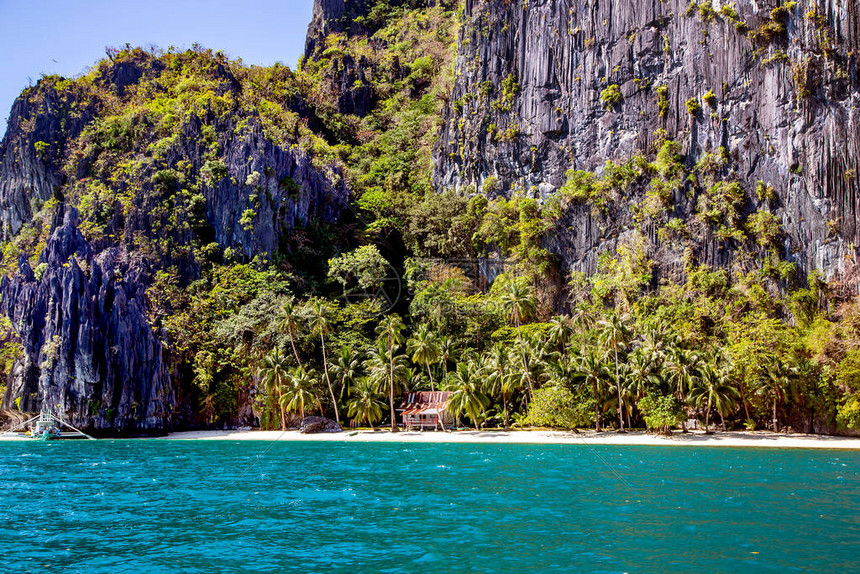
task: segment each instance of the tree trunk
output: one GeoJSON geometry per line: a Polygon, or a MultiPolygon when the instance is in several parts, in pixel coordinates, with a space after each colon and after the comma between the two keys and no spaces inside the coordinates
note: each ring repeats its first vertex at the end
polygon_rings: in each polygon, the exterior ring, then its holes
{"type": "Polygon", "coordinates": [[[774,432],[779,432],[777,413],[777,401],[778,395],[776,390],[774,390],[773,411],[773,428],[774,432]]]}
{"type": "Polygon", "coordinates": [[[515,321],[517,329],[520,352],[527,379],[529,386],[529,400],[533,400],[533,384],[530,371],[529,369],[524,350],[522,338],[518,313],[515,313],[515,321]]]}
{"type": "Polygon", "coordinates": [[[600,424],[599,411],[598,386],[596,380],[593,383],[593,391],[595,402],[594,414],[595,418],[595,424],[596,432],[601,432],[600,424]]]}
{"type": "Polygon", "coordinates": [[[507,406],[506,396],[503,392],[503,397],[504,419],[504,427],[506,431],[509,430],[509,416],[507,406]]]}
{"type": "Polygon", "coordinates": [[[748,421],[752,420],[749,413],[746,397],[745,390],[742,382],[739,386],[741,394],[742,402],[744,408],[746,419],[748,421]]]}
{"type": "Polygon", "coordinates": [[[705,434],[710,434],[709,425],[709,417],[711,405],[711,397],[709,396],[706,408],[705,430],[705,434]]]}
{"type": "Polygon", "coordinates": [[[285,407],[282,400],[283,394],[280,385],[278,388],[278,404],[280,408],[281,426],[281,430],[286,430],[285,423],[285,407]]]}
{"type": "Polygon", "coordinates": [[[433,379],[430,367],[430,363],[429,360],[426,364],[426,365],[431,386],[431,392],[435,392],[435,388],[433,379]]]}
{"type": "Polygon", "coordinates": [[[290,340],[292,349],[295,357],[297,361],[298,366],[302,366],[295,344],[294,337],[293,329],[291,327],[290,330],[290,340]]]}
{"type": "Polygon", "coordinates": [[[338,407],[333,390],[330,379],[327,366],[327,360],[326,349],[324,340],[324,336],[320,332],[324,364],[324,371],[328,388],[333,402],[333,406],[336,418],[337,423],[340,424],[339,416],[338,407]]]}
{"type": "Polygon", "coordinates": [[[397,424],[394,405],[394,388],[393,365],[393,343],[389,336],[388,352],[389,350],[390,380],[390,404],[391,426],[391,432],[398,432],[397,424]]]}
{"type": "Polygon", "coordinates": [[[619,418],[620,428],[620,432],[625,432],[623,417],[623,407],[618,367],[618,363],[617,344],[614,346],[615,374],[617,394],[618,403],[617,412],[619,418]]]}

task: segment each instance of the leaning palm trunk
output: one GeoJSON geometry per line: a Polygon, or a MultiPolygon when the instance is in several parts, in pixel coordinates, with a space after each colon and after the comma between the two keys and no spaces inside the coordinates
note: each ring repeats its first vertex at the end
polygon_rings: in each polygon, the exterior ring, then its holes
{"type": "Polygon", "coordinates": [[[618,366],[618,362],[617,343],[612,347],[614,348],[615,370],[616,387],[617,391],[618,405],[617,410],[620,426],[620,433],[625,431],[623,416],[623,407],[618,366]]]}
{"type": "Polygon", "coordinates": [[[709,423],[709,417],[711,406],[711,397],[709,394],[709,396],[706,408],[705,431],[706,434],[710,434],[709,423]]]}
{"type": "Polygon", "coordinates": [[[426,365],[431,386],[431,392],[435,392],[435,388],[429,361],[428,362],[427,360],[426,365]]]}
{"type": "Polygon", "coordinates": [[[504,392],[502,395],[503,400],[504,416],[504,427],[506,431],[510,429],[509,422],[509,414],[508,412],[506,395],[504,392]]]}
{"type": "Polygon", "coordinates": [[[281,430],[286,430],[286,412],[285,407],[283,401],[283,393],[280,387],[278,389],[278,402],[280,409],[281,430]]]}
{"type": "Polygon", "coordinates": [[[391,426],[391,432],[398,432],[394,404],[394,383],[393,360],[393,344],[389,341],[389,361],[390,371],[389,392],[390,404],[391,426]]]}
{"type": "Polygon", "coordinates": [[[325,346],[324,337],[321,332],[321,342],[323,355],[324,365],[324,371],[328,388],[333,402],[333,406],[337,423],[340,424],[339,418],[338,407],[333,390],[330,379],[328,371],[327,362],[326,347],[325,346]]]}
{"type": "Polygon", "coordinates": [[[529,400],[533,399],[533,392],[534,392],[532,379],[530,371],[524,350],[524,347],[522,338],[519,318],[519,314],[515,312],[515,321],[517,329],[519,348],[529,387],[529,400]]]}
{"type": "Polygon", "coordinates": [[[301,367],[302,365],[300,358],[295,345],[294,334],[292,327],[290,330],[290,341],[293,353],[296,359],[297,363],[297,365],[301,367]]]}

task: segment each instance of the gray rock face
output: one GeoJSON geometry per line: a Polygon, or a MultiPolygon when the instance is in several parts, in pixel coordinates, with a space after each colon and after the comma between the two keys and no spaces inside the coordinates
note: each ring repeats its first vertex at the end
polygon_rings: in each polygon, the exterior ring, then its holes
{"type": "MultiPolygon", "coordinates": [[[[218,131],[225,134],[220,141],[223,149],[222,158],[227,171],[227,176],[203,185],[203,193],[206,200],[206,217],[214,233],[214,240],[223,248],[233,248],[249,259],[258,254],[270,254],[276,250],[282,234],[313,219],[336,221],[348,203],[349,190],[334,168],[323,171],[313,164],[311,157],[297,149],[286,150],[267,141],[256,121],[251,119],[240,135],[234,135],[234,127],[229,125],[218,131]],[[249,225],[240,221],[247,209],[256,213],[249,225]]],[[[168,164],[173,165],[187,159],[199,171],[203,165],[203,151],[199,148],[202,138],[200,121],[192,120],[185,125],[181,138],[168,156],[168,164]]],[[[140,231],[145,232],[152,227],[144,221],[140,231]]]]}
{"type": "Polygon", "coordinates": [[[60,170],[68,141],[77,136],[92,119],[94,112],[91,106],[77,104],[60,97],[52,87],[42,89],[30,88],[16,100],[10,113],[7,131],[0,145],[0,234],[3,240],[7,240],[21,229],[24,223],[28,222],[41,203],[50,199],[66,180],[60,170]]]}
{"type": "MultiPolygon", "coordinates": [[[[860,238],[856,217],[860,204],[860,112],[856,52],[860,44],[860,9],[855,2],[802,0],[785,17],[785,33],[754,43],[733,24],[743,22],[753,31],[765,23],[776,3],[735,3],[737,20],[719,10],[730,3],[714,1],[715,16],[710,19],[697,10],[687,16],[687,0],[605,2],[601,1],[537,0],[521,2],[466,0],[456,66],[457,79],[435,154],[435,182],[439,188],[480,188],[488,176],[497,176],[504,191],[515,187],[543,198],[563,183],[567,168],[598,170],[607,159],[625,160],[638,152],[648,153],[660,128],[683,145],[689,167],[706,153],[724,146],[731,155],[727,176],[741,181],[747,189],[747,212],[758,206],[753,189],[758,179],[774,186],[778,196],[777,211],[787,235],[786,253],[802,270],[821,269],[829,275],[840,272],[860,238]],[[624,99],[607,110],[600,100],[602,90],[617,84],[624,99]],[[668,87],[667,114],[659,115],[655,86],[668,87]],[[695,117],[688,113],[685,101],[696,97],[703,110],[695,117]],[[709,90],[716,96],[713,108],[702,99],[709,90]],[[815,8],[826,24],[805,15],[815,8]],[[507,77],[509,98],[503,94],[507,77]]],[[[593,271],[597,253],[613,248],[630,217],[628,209],[605,217],[592,215],[587,207],[567,215],[550,245],[567,268],[593,271]]],[[[702,237],[701,258],[722,265],[731,257],[708,237],[702,237]]],[[[679,196],[675,216],[689,217],[696,202],[679,196]]]]}
{"type": "Polygon", "coordinates": [[[146,274],[128,262],[121,250],[114,248],[95,254],[78,230],[76,209],[67,208],[61,225],[54,230],[39,261],[46,264],[41,280],[36,278],[25,257],[20,257],[18,274],[11,280],[4,276],[0,282],[3,312],[9,316],[24,346],[24,361],[15,368],[4,402],[8,406],[17,398],[22,411],[38,411],[44,406],[78,426],[97,431],[115,430],[123,433],[150,432],[169,428],[174,407],[174,397],[160,335],[152,331],[147,319],[145,298],[146,274]]]}
{"type": "Polygon", "coordinates": [[[324,417],[314,416],[303,418],[299,427],[299,432],[303,434],[324,433],[333,433],[342,432],[342,427],[335,421],[324,417]]]}

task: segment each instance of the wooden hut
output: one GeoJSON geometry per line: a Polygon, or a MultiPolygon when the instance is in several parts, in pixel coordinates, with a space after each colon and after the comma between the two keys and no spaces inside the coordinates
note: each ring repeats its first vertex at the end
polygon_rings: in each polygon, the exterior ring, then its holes
{"type": "Polygon", "coordinates": [[[452,393],[448,391],[440,391],[432,392],[424,391],[404,394],[400,407],[396,410],[400,412],[402,426],[406,428],[437,429],[443,429],[454,425],[455,419],[448,409],[449,403],[452,393]]]}

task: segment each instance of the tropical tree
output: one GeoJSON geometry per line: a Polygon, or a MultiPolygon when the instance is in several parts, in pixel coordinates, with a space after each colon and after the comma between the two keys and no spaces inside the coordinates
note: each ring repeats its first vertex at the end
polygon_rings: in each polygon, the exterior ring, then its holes
{"type": "Polygon", "coordinates": [[[618,403],[617,410],[619,421],[620,431],[624,432],[623,410],[622,387],[619,374],[619,365],[618,352],[626,346],[631,334],[625,318],[614,312],[608,318],[602,319],[599,323],[600,335],[600,340],[606,349],[612,352],[614,357],[615,371],[615,385],[618,403]]]}
{"type": "Polygon", "coordinates": [[[359,378],[350,389],[350,393],[351,397],[347,404],[348,410],[348,416],[359,421],[366,421],[375,431],[374,422],[380,420],[383,414],[384,402],[380,399],[381,395],[378,385],[372,380],[368,378],[359,378]]]}
{"type": "Polygon", "coordinates": [[[516,327],[518,344],[529,388],[530,394],[534,391],[534,386],[525,353],[521,327],[521,323],[535,312],[536,304],[533,290],[524,278],[518,277],[509,281],[505,290],[501,296],[501,304],[508,318],[516,327]]]}
{"type": "Polygon", "coordinates": [[[444,378],[443,386],[447,386],[448,376],[448,362],[452,356],[454,349],[454,343],[451,337],[443,336],[438,339],[439,357],[439,361],[442,363],[444,378]]]}
{"type": "Polygon", "coordinates": [[[653,369],[655,363],[646,356],[646,352],[641,347],[634,350],[628,357],[625,369],[625,395],[629,399],[626,406],[627,410],[628,426],[631,422],[631,417],[630,406],[646,396],[651,388],[660,385],[660,376],[653,369]]]}
{"type": "Polygon", "coordinates": [[[330,314],[330,309],[328,304],[325,300],[317,298],[309,302],[309,312],[310,310],[309,324],[313,333],[318,334],[320,338],[323,360],[324,373],[330,396],[332,400],[336,420],[340,425],[338,406],[330,379],[328,367],[325,337],[329,330],[330,326],[329,318],[330,314]]]}
{"type": "Polygon", "coordinates": [[[697,351],[687,350],[677,347],[673,347],[667,352],[668,358],[665,369],[674,394],[680,401],[686,401],[687,393],[697,382],[699,374],[699,367],[701,363],[700,355],[697,351]]]}
{"type": "Polygon", "coordinates": [[[407,349],[414,363],[425,366],[427,371],[431,387],[431,391],[435,391],[435,387],[430,365],[438,361],[441,354],[440,348],[436,341],[436,337],[426,324],[422,324],[417,331],[407,342],[407,349]]]}
{"type": "Polygon", "coordinates": [[[595,401],[595,409],[594,416],[596,432],[601,432],[599,407],[601,403],[600,389],[603,388],[607,380],[612,377],[610,373],[603,362],[594,350],[580,357],[576,364],[578,375],[577,379],[582,384],[591,388],[595,401]]]}
{"type": "Polygon", "coordinates": [[[322,407],[319,401],[319,397],[313,391],[314,384],[319,375],[313,369],[307,370],[302,366],[297,366],[290,371],[287,383],[284,388],[284,392],[280,398],[280,403],[282,407],[292,412],[298,412],[300,417],[304,418],[306,409],[310,404],[317,403],[322,414],[322,407]]]}
{"type": "Polygon", "coordinates": [[[301,366],[302,364],[295,344],[299,315],[295,306],[294,301],[290,300],[284,303],[281,308],[276,321],[276,327],[279,332],[288,334],[291,346],[297,365],[301,366]]]}
{"type": "Polygon", "coordinates": [[[485,388],[486,392],[492,396],[500,397],[503,406],[505,431],[510,428],[509,421],[508,398],[521,388],[522,379],[511,371],[511,355],[507,348],[501,343],[497,343],[490,350],[488,359],[484,366],[485,388]]]}
{"type": "Polygon", "coordinates": [[[341,348],[339,352],[335,357],[330,368],[340,389],[341,397],[348,393],[353,384],[358,378],[363,370],[362,358],[360,354],[353,350],[352,346],[346,345],[341,348]]]}
{"type": "Polygon", "coordinates": [[[711,408],[715,407],[720,415],[723,426],[725,426],[724,416],[734,407],[739,396],[739,392],[729,383],[724,371],[716,366],[713,362],[708,361],[702,366],[697,383],[691,390],[689,394],[689,400],[698,407],[705,406],[705,432],[710,434],[709,419],[711,408]]]}
{"type": "Polygon", "coordinates": [[[549,321],[548,340],[549,344],[558,347],[559,352],[565,353],[572,336],[573,330],[571,323],[570,317],[566,316],[555,316],[549,321]]]}
{"type": "Polygon", "coordinates": [[[396,382],[394,356],[397,349],[403,342],[403,336],[402,332],[405,326],[398,315],[391,314],[385,317],[376,329],[376,333],[387,354],[389,367],[388,385],[391,422],[391,428],[392,432],[398,432],[394,403],[394,398],[396,382]]]}
{"type": "Polygon", "coordinates": [[[765,367],[765,376],[760,387],[761,394],[770,394],[772,401],[772,419],[774,432],[778,432],[779,426],[777,411],[777,407],[779,402],[787,398],[788,395],[794,391],[794,380],[798,370],[790,360],[784,360],[782,361],[775,361],[765,367]]]}
{"type": "Polygon", "coordinates": [[[284,393],[289,377],[289,364],[287,358],[280,353],[279,349],[276,348],[263,357],[262,363],[259,369],[259,375],[263,383],[266,390],[270,395],[275,396],[280,408],[281,431],[286,429],[286,422],[285,405],[283,401],[284,393]]]}
{"type": "Polygon", "coordinates": [[[489,405],[489,399],[483,392],[479,368],[472,362],[460,362],[449,379],[448,390],[452,391],[449,403],[449,407],[453,413],[458,414],[465,412],[473,422],[477,431],[485,418],[487,409],[489,405]]]}

